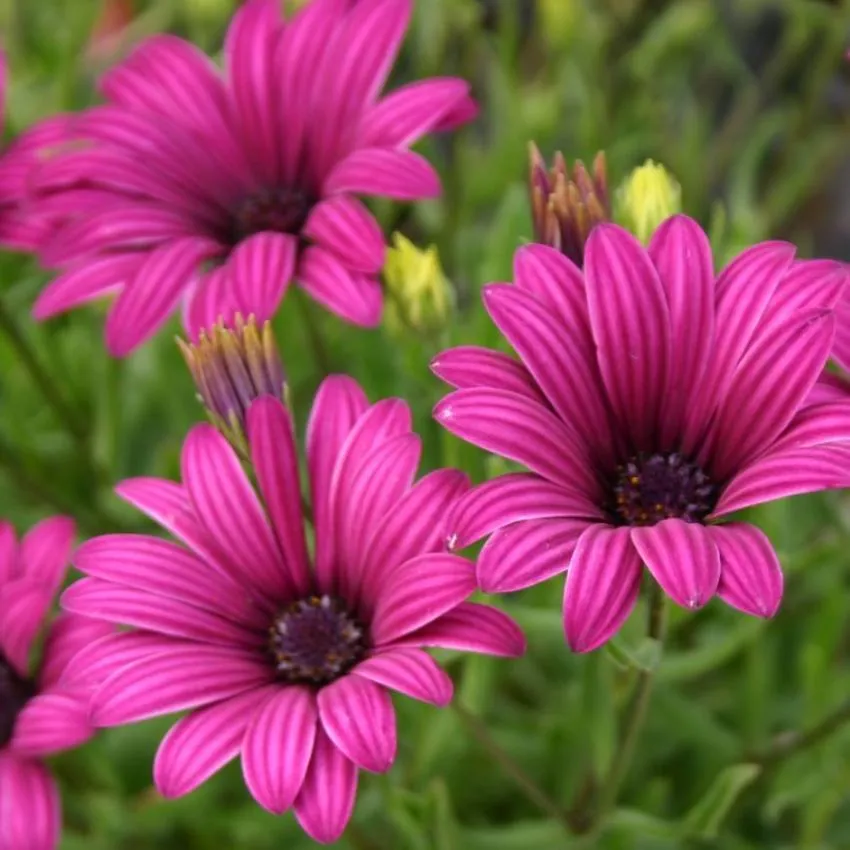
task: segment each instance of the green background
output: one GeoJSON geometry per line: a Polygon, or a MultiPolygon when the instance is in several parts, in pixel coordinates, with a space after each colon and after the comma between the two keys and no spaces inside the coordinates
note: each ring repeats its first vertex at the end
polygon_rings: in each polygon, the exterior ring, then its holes
{"type": "MultiPolygon", "coordinates": [[[[842,249],[841,173],[846,166],[850,91],[842,64],[850,16],[848,4],[793,0],[773,2],[694,0],[547,0],[542,2],[421,0],[393,82],[448,73],[469,78],[483,107],[479,121],[451,137],[429,139],[421,146],[444,178],[444,198],[412,207],[374,205],[387,232],[399,228],[420,245],[437,244],[458,305],[447,326],[421,334],[354,330],[292,294],[275,320],[300,430],[324,368],[352,373],[375,399],[395,394],[409,400],[426,446],[426,468],[459,464],[478,481],[499,472],[499,464],[442,433],[429,416],[442,388],[427,370],[428,359],[450,343],[501,344],[477,297],[483,282],[510,279],[512,251],[531,236],[526,196],[527,142],[534,138],[548,157],[558,147],[571,159],[606,149],[613,186],[648,156],[661,161],[679,178],[685,208],[710,230],[719,266],[743,246],[764,238],[791,238],[804,256],[842,249]],[[324,365],[306,332],[301,309],[307,309],[321,334],[324,365]]],[[[558,822],[541,811],[473,736],[457,714],[399,700],[400,754],[394,770],[383,778],[363,774],[353,827],[338,846],[366,850],[547,850],[551,848],[850,848],[850,733],[843,731],[791,758],[752,768],[780,734],[811,727],[850,697],[847,625],[850,521],[844,496],[826,493],[751,511],[778,548],[788,577],[785,601],[775,621],[757,622],[714,602],[695,615],[673,610],[670,638],[658,667],[649,716],[615,814],[600,835],[569,839],[558,822]]],[[[23,528],[51,512],[76,515],[83,535],[150,527],[112,495],[112,484],[129,475],[177,476],[180,441],[202,413],[174,342],[176,321],[126,361],[109,360],[102,345],[103,306],[90,307],[37,327],[28,312],[47,276],[25,257],[0,257],[0,512],[23,528]]],[[[635,614],[612,651],[573,657],[564,646],[560,620],[561,580],[500,600],[526,628],[531,649],[521,662],[445,655],[459,698],[535,783],[575,821],[617,749],[617,719],[641,666],[657,663],[657,647],[642,645],[643,610],[635,614]]],[[[275,819],[250,800],[236,763],[183,801],[163,802],[151,786],[152,754],[168,723],[159,721],[107,733],[81,751],[56,759],[67,814],[62,850],[234,849],[311,847],[290,815],[275,819]]],[[[7,130],[12,135],[44,115],[93,103],[95,75],[124,44],[91,52],[90,35],[99,4],[86,0],[0,0],[0,24],[11,61],[7,130]]],[[[233,4],[224,0],[155,0],[138,6],[124,42],[167,28],[216,51],[233,4]]]]}

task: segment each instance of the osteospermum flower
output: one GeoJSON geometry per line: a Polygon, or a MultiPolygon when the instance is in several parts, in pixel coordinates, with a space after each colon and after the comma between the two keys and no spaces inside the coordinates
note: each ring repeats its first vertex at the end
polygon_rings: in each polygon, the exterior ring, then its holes
{"type": "Polygon", "coordinates": [[[422,648],[434,646],[505,655],[521,653],[524,638],[512,621],[496,609],[465,601],[476,585],[472,563],[444,551],[440,531],[445,511],[468,484],[463,473],[440,469],[414,483],[421,442],[410,430],[410,409],[393,398],[370,406],[357,383],[337,375],[323,382],[314,404],[306,436],[315,546],[311,557],[306,543],[292,422],[282,402],[268,395],[255,400],[247,414],[247,431],[259,497],[227,441],[209,424],[195,426],[181,453],[183,485],[151,478],[122,482],[117,492],[170,530],[185,546],[142,535],[107,535],[81,545],[74,562],[88,577],[71,586],[62,599],[67,609],[135,628],[100,641],[78,656],[74,665],[79,682],[107,676],[92,698],[92,718],[98,726],[113,726],[189,709],[162,741],[153,770],[158,789],[169,798],[187,794],[239,754],[247,787],[260,805],[277,814],[292,807],[303,828],[317,841],[335,841],[351,816],[360,768],[383,773],[396,755],[396,722],[389,690],[441,706],[452,696],[452,681],[422,648]]]}
{"type": "Polygon", "coordinates": [[[448,78],[419,81],[378,99],[407,28],[413,0],[314,0],[284,24],[276,0],[248,0],[233,18],[224,45],[224,76],[195,47],[173,36],[151,37],[103,79],[100,88],[108,103],[82,112],[73,130],[86,147],[52,161],[34,177],[44,197],[39,216],[67,222],[39,255],[44,265],[64,271],[39,297],[33,312],[39,320],[109,293],[118,292],[106,322],[106,342],[112,355],[125,355],[150,336],[181,303],[190,334],[238,311],[261,322],[274,314],[292,278],[320,304],[352,323],[371,327],[381,321],[382,295],[377,276],[384,262],[385,246],[379,226],[356,194],[377,195],[406,201],[440,194],[437,172],[409,146],[429,132],[453,127],[471,118],[476,109],[464,81],[448,78]]]}
{"type": "Polygon", "coordinates": [[[601,224],[590,234],[583,273],[565,257],[544,246],[524,246],[515,257],[515,285],[494,284],[484,289],[485,308],[521,359],[477,347],[456,348],[437,356],[433,371],[459,389],[439,402],[434,414],[446,428],[468,441],[526,466],[531,471],[494,478],[460,500],[449,523],[450,544],[460,548],[490,534],[476,565],[480,587],[491,592],[519,590],[567,570],[563,621],[569,645],[577,651],[589,651],[612,637],[636,603],[644,564],[665,592],[683,607],[700,608],[716,593],[729,604],[752,615],[773,616],[782,596],[781,568],[766,535],[749,523],[726,521],[732,512],[776,498],[850,484],[850,406],[828,385],[815,385],[832,345],[834,320],[831,309],[845,285],[846,273],[839,264],[825,261],[795,262],[792,245],[764,243],[744,251],[715,278],[708,238],[694,221],[679,215],[660,225],[646,251],[633,236],[615,225],[601,224]]]}
{"type": "Polygon", "coordinates": [[[49,615],[52,600],[64,576],[74,535],[74,524],[69,518],[57,517],[43,521],[28,532],[18,544],[10,524],[0,524],[0,850],[52,850],[58,845],[61,823],[59,792],[43,758],[82,744],[94,733],[88,719],[87,693],[62,683],[62,676],[69,659],[86,644],[105,635],[110,626],[71,614],[62,614],[51,622],[49,615]],[[45,637],[40,662],[35,664],[34,646],[43,630],[45,637]]]}

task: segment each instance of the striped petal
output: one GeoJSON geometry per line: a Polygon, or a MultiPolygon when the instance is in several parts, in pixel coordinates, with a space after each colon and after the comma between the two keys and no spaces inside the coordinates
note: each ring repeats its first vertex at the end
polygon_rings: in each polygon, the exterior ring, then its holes
{"type": "Polygon", "coordinates": [[[88,705],[86,700],[64,693],[48,693],[37,695],[26,704],[16,719],[10,747],[15,754],[24,757],[42,757],[77,747],[93,736],[94,730],[88,719],[88,705]]]}
{"type": "Polygon", "coordinates": [[[415,648],[395,648],[378,653],[360,663],[351,674],[355,677],[362,677],[380,686],[389,688],[418,700],[440,706],[445,706],[451,701],[453,690],[452,680],[432,657],[425,652],[415,648]]]}
{"type": "Polygon", "coordinates": [[[409,201],[437,197],[441,190],[439,177],[431,164],[419,154],[409,151],[380,148],[360,148],[351,153],[336,165],[325,180],[323,192],[328,195],[348,193],[385,197],[401,201],[409,201]]]}
{"type": "Polygon", "coordinates": [[[384,265],[386,250],[383,233],[375,219],[362,202],[348,195],[337,195],[322,201],[314,207],[304,226],[303,235],[330,251],[351,271],[367,274],[377,274],[384,265]]]}
{"type": "Polygon", "coordinates": [[[60,839],[61,813],[59,790],[47,767],[38,760],[20,758],[8,752],[0,752],[0,849],[5,850],[56,850],[60,839]]]}

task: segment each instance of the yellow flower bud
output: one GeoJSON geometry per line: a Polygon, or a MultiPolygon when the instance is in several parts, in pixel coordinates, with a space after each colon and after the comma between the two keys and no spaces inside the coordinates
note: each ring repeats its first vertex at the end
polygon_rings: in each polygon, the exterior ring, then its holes
{"type": "Polygon", "coordinates": [[[617,190],[615,202],[615,219],[637,236],[639,240],[645,244],[649,241],[656,228],[665,220],[681,210],[681,187],[663,166],[648,159],[644,164],[634,169],[617,190]]]}
{"type": "Polygon", "coordinates": [[[412,329],[418,332],[429,332],[444,326],[452,301],[450,285],[443,272],[436,247],[432,245],[423,251],[399,232],[393,235],[393,245],[388,249],[383,275],[389,297],[385,309],[385,322],[392,333],[400,333],[412,329]]]}

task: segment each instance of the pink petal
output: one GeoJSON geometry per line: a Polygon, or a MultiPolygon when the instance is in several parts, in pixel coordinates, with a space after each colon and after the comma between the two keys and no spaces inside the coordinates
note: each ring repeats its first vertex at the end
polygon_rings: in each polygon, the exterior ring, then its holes
{"type": "Polygon", "coordinates": [[[379,647],[427,624],[464,601],[475,590],[475,578],[472,564],[464,559],[454,555],[437,553],[418,556],[398,568],[387,580],[376,602],[371,632],[374,646],[379,647]]]}
{"type": "Polygon", "coordinates": [[[88,719],[88,706],[85,700],[69,694],[48,692],[37,695],[26,704],[16,719],[13,736],[9,745],[17,757],[41,757],[77,747],[93,736],[94,730],[88,719]]]}
{"type": "Polygon", "coordinates": [[[368,408],[368,400],[359,385],[350,377],[337,375],[326,378],[317,391],[307,425],[306,446],[317,551],[315,560],[327,571],[333,560],[332,478],[341,451],[354,425],[368,408]]]}
{"type": "Polygon", "coordinates": [[[0,752],[0,849],[5,850],[56,850],[59,844],[61,824],[61,813],[59,791],[47,768],[40,761],[21,758],[7,752],[0,752]]]}
{"type": "MultiPolygon", "coordinates": [[[[847,401],[850,397],[850,381],[846,378],[825,370],[819,377],[807,396],[802,406],[814,405],[826,402],[847,401]]],[[[841,322],[841,318],[837,318],[837,324],[841,322]]]]}
{"type": "Polygon", "coordinates": [[[303,229],[303,235],[330,251],[351,271],[372,275],[380,271],[385,261],[386,247],[381,229],[368,209],[358,199],[345,195],[337,195],[322,201],[313,208],[303,229]]]}
{"type": "Polygon", "coordinates": [[[616,633],[628,617],[637,601],[642,570],[640,557],[632,543],[629,528],[615,528],[598,524],[589,526],[579,540],[569,566],[564,597],[564,628],[569,647],[576,652],[589,652],[603,644],[616,633]]]}
{"type": "Polygon", "coordinates": [[[234,322],[238,309],[233,277],[228,265],[220,265],[196,277],[189,286],[183,297],[182,317],[183,325],[190,340],[194,343],[198,342],[201,331],[208,329],[220,321],[231,327],[234,322]]]}
{"type": "Polygon", "coordinates": [[[615,225],[603,224],[594,228],[587,243],[584,266],[591,325],[597,346],[600,371],[612,408],[621,425],[631,436],[637,448],[653,449],[653,439],[665,397],[671,359],[670,320],[666,297],[655,268],[642,247],[634,237],[615,225]]]}
{"type": "Polygon", "coordinates": [[[247,417],[247,428],[253,465],[266,507],[274,528],[288,574],[289,583],[301,593],[306,592],[310,581],[308,557],[303,524],[298,455],[291,416],[279,399],[268,396],[256,400],[250,407],[247,417]]]}
{"type": "Polygon", "coordinates": [[[254,656],[217,646],[198,644],[176,645],[123,667],[109,677],[93,695],[91,709],[92,722],[97,726],[116,726],[211,704],[266,685],[273,677],[272,667],[254,656]]]}
{"type": "Polygon", "coordinates": [[[338,582],[345,598],[356,598],[362,576],[359,567],[365,560],[370,537],[380,526],[383,519],[411,487],[419,465],[422,447],[420,437],[412,434],[404,434],[375,449],[350,475],[341,474],[336,491],[337,508],[335,512],[337,540],[336,553],[345,568],[338,571],[338,582]]]}
{"type": "Polygon", "coordinates": [[[582,273],[574,263],[558,251],[548,246],[533,244],[520,247],[514,255],[514,278],[517,287],[535,296],[569,331],[573,336],[591,346],[591,341],[585,281],[582,273]]]}
{"type": "Polygon", "coordinates": [[[845,397],[837,401],[829,401],[810,405],[799,410],[784,432],[770,448],[771,454],[781,450],[850,442],[850,398],[845,397]]]}
{"type": "Polygon", "coordinates": [[[14,526],[7,521],[0,521],[0,586],[20,575],[21,565],[17,553],[17,540],[14,526]]]}
{"type": "Polygon", "coordinates": [[[508,657],[518,657],[525,653],[526,645],[525,636],[517,624],[505,613],[495,608],[477,603],[464,602],[427,625],[393,642],[394,646],[430,647],[508,657]]]}
{"type": "Polygon", "coordinates": [[[314,96],[321,94],[318,90],[317,70],[335,42],[333,35],[345,27],[345,12],[348,7],[348,0],[323,0],[325,2],[305,4],[288,24],[279,40],[275,57],[276,81],[279,92],[278,131],[282,172],[285,180],[292,181],[307,176],[312,180],[315,176],[312,160],[312,148],[309,144],[306,130],[314,125],[314,96]]]}
{"type": "Polygon", "coordinates": [[[273,0],[249,0],[236,12],[228,28],[224,48],[228,83],[227,90],[233,121],[238,128],[246,149],[260,179],[273,180],[278,176],[275,169],[277,132],[274,106],[276,83],[273,59],[282,24],[278,3],[273,0]]]}
{"type": "Polygon", "coordinates": [[[62,596],[62,605],[68,611],[93,618],[153,631],[169,636],[228,646],[250,647],[257,643],[256,635],[228,620],[176,599],[94,578],[85,578],[72,584],[62,596]]]}
{"type": "Polygon", "coordinates": [[[80,651],[115,631],[111,624],[69,613],[63,612],[54,619],[45,640],[38,678],[40,689],[45,690],[55,687],[71,662],[80,651]]]}
{"type": "Polygon", "coordinates": [[[255,626],[264,622],[261,614],[238,585],[181,547],[167,541],[145,535],[129,534],[111,534],[90,539],[80,546],[74,557],[74,564],[82,572],[92,577],[178,601],[225,617],[243,625],[255,626]]]}
{"type": "MultiPolygon", "coordinates": [[[[209,565],[230,579],[233,573],[238,573],[238,568],[229,563],[227,556],[218,548],[206,530],[197,519],[184,487],[172,481],[150,477],[140,477],[125,480],[116,486],[115,491],[123,499],[144,513],[183,542],[209,565]]],[[[262,608],[264,596],[257,596],[253,601],[262,608]]]]}
{"type": "Polygon", "coordinates": [[[107,318],[106,333],[107,344],[110,354],[119,358],[128,354],[157,330],[174,310],[182,293],[189,285],[202,261],[218,254],[221,248],[214,240],[200,237],[189,237],[171,241],[151,251],[133,279],[127,283],[114,303],[107,318]]]}
{"type": "Polygon", "coordinates": [[[260,324],[274,316],[294,275],[299,245],[295,237],[288,234],[261,232],[241,241],[231,253],[227,262],[233,293],[233,303],[227,305],[228,310],[234,307],[244,318],[253,315],[260,324]]]}
{"type": "Polygon", "coordinates": [[[687,407],[698,391],[700,381],[712,356],[714,340],[714,273],[711,247],[705,233],[695,221],[682,214],[664,221],[655,232],[648,249],[665,293],[670,313],[671,340],[675,357],[671,358],[670,381],[661,424],[664,443],[672,443],[678,438],[687,407]]]}
{"type": "Polygon", "coordinates": [[[335,166],[326,179],[323,188],[323,193],[329,195],[348,193],[387,197],[401,201],[409,201],[437,197],[441,192],[440,180],[432,165],[419,154],[409,151],[378,148],[362,148],[354,151],[335,166]]]}
{"type": "Polygon", "coordinates": [[[321,65],[317,70],[317,89],[323,93],[315,108],[311,156],[318,174],[325,174],[329,167],[350,145],[350,136],[359,123],[363,110],[372,103],[380,90],[394,62],[410,17],[412,6],[411,0],[359,0],[346,15],[344,27],[338,28],[321,65]]]}
{"type": "Polygon", "coordinates": [[[584,457],[583,448],[576,443],[577,438],[546,408],[513,393],[497,389],[456,390],[443,398],[434,409],[434,417],[449,431],[464,440],[493,453],[522,464],[548,480],[557,483],[581,496],[593,498],[599,494],[599,484],[589,462],[584,457]]]}
{"type": "Polygon", "coordinates": [[[835,305],[836,325],[836,332],[833,351],[833,356],[845,371],[850,371],[850,299],[846,295],[835,305]]]}
{"type": "Polygon", "coordinates": [[[283,566],[283,558],[258,498],[248,480],[235,452],[223,436],[210,425],[202,424],[194,427],[184,442],[181,460],[182,477],[198,517],[217,547],[226,553],[229,562],[237,566],[240,579],[266,597],[287,598],[295,591],[283,566]]]}
{"type": "Polygon", "coordinates": [[[69,517],[56,516],[43,520],[31,528],[22,538],[18,552],[19,564],[19,574],[55,593],[61,584],[67,571],[71,550],[76,534],[75,522],[69,517]]]}
{"type": "Polygon", "coordinates": [[[422,80],[405,85],[386,96],[364,115],[357,134],[357,146],[370,147],[407,148],[425,135],[439,128],[442,122],[451,115],[454,110],[467,102],[469,86],[465,80],[447,77],[422,80]]]}
{"type": "Polygon", "coordinates": [[[559,518],[522,521],[498,529],[487,542],[480,553],[476,568],[476,577],[479,587],[486,593],[514,592],[535,585],[566,571],[578,539],[588,526],[588,520],[559,518]]]}
{"type": "Polygon", "coordinates": [[[748,466],[735,476],[724,490],[710,518],[717,518],[745,508],[786,497],[824,490],[850,487],[850,453],[838,445],[790,449],[766,455],[748,466]]]}
{"type": "Polygon", "coordinates": [[[255,714],[248,727],[242,748],[242,766],[246,784],[253,797],[263,807],[274,814],[281,814],[290,808],[302,787],[313,752],[318,716],[315,694],[309,688],[302,686],[286,686],[279,689],[255,714]]]}
{"type": "Polygon", "coordinates": [[[458,470],[439,469],[423,477],[402,497],[374,531],[365,549],[362,568],[364,577],[361,602],[366,612],[370,613],[386,579],[400,565],[420,555],[441,550],[444,536],[442,526],[447,509],[469,485],[467,476],[458,470]]]}
{"type": "Polygon", "coordinates": [[[53,598],[52,588],[34,584],[26,578],[20,578],[9,582],[0,588],[0,650],[9,662],[24,676],[28,670],[30,649],[40,629],[44,623],[44,619],[53,598]]]}
{"type": "Polygon", "coordinates": [[[36,320],[41,321],[94,299],[106,295],[134,279],[140,266],[144,261],[146,255],[137,253],[119,254],[85,259],[51,281],[41,292],[33,307],[33,316],[36,320]]]}
{"type": "Polygon", "coordinates": [[[834,319],[831,313],[819,311],[791,318],[778,333],[758,342],[747,354],[736,371],[735,380],[720,410],[711,453],[712,476],[722,481],[741,468],[742,464],[765,449],[789,423],[826,364],[833,341],[834,319]]]}
{"type": "Polygon", "coordinates": [[[320,843],[332,843],[341,836],[353,812],[357,788],[358,770],[354,763],[345,757],[320,727],[317,732],[311,762],[299,795],[294,804],[294,811],[299,824],[311,838],[320,843]]]}
{"type": "Polygon", "coordinates": [[[390,696],[386,689],[364,678],[348,675],[321,689],[318,694],[319,715],[323,729],[335,746],[349,759],[359,767],[372,772],[382,773],[388,770],[395,759],[397,746],[395,714],[390,696]]]}
{"type": "Polygon", "coordinates": [[[138,661],[150,659],[157,655],[170,652],[176,647],[186,647],[186,643],[150,632],[132,631],[117,632],[113,629],[112,633],[96,639],[75,654],[63,672],[59,682],[60,686],[75,690],[79,687],[84,687],[90,690],[99,685],[113,673],[138,661]]]}
{"type": "Polygon", "coordinates": [[[330,495],[330,521],[328,534],[316,539],[315,567],[320,587],[329,589],[334,587],[340,575],[340,567],[345,558],[339,554],[346,543],[340,536],[338,517],[347,496],[344,492],[346,482],[351,481],[374,452],[394,438],[411,435],[411,413],[408,404],[400,399],[389,398],[379,401],[365,412],[353,426],[337,456],[331,480],[330,495]]]}
{"type": "Polygon", "coordinates": [[[681,606],[694,609],[704,606],[715,593],[720,577],[720,561],[716,546],[704,526],[697,523],[689,523],[677,518],[670,518],[650,527],[640,527],[632,529],[632,540],[638,553],[653,576],[668,596],[681,606]]]}
{"type": "Polygon", "coordinates": [[[443,707],[450,702],[453,694],[453,684],[451,679],[433,658],[424,651],[414,648],[395,648],[374,655],[359,664],[352,673],[353,677],[365,678],[380,686],[394,690],[418,700],[443,707]]]}
{"type": "Polygon", "coordinates": [[[450,549],[463,549],[504,526],[522,521],[565,517],[589,519],[602,519],[602,512],[587,499],[537,476],[524,473],[510,473],[483,483],[462,496],[454,505],[446,522],[446,541],[450,549]]]}
{"type": "Polygon", "coordinates": [[[383,307],[383,294],[380,286],[375,278],[351,270],[329,249],[320,245],[312,245],[305,250],[298,268],[298,283],[309,295],[323,306],[347,321],[359,326],[373,327],[380,323],[383,307]]]}
{"type": "MultiPolygon", "coordinates": [[[[777,242],[765,242],[748,249],[737,256],[723,271],[717,279],[715,290],[715,344],[710,364],[704,374],[700,393],[688,415],[688,432],[695,441],[704,423],[709,420],[713,411],[724,399],[732,380],[737,364],[746,351],[774,292],[791,265],[794,254],[793,246],[777,242]]],[[[686,443],[685,450],[690,452],[694,446],[686,443]]]]}
{"type": "Polygon", "coordinates": [[[430,368],[439,378],[453,387],[460,389],[484,387],[508,390],[542,404],[549,404],[524,365],[512,357],[501,352],[475,346],[460,346],[443,352],[431,361],[430,368]]]}
{"type": "Polygon", "coordinates": [[[730,523],[707,528],[720,554],[721,572],[718,594],[726,603],[746,613],[761,617],[773,617],[779,608],[783,591],[783,577],[777,556],[768,538],[760,529],[746,523],[730,523]]]}
{"type": "Polygon", "coordinates": [[[781,324],[790,313],[815,307],[833,309],[841,299],[848,282],[848,272],[845,264],[832,260],[799,260],[795,261],[776,289],[758,331],[760,335],[777,320],[781,324]]]}
{"type": "Polygon", "coordinates": [[[237,756],[242,749],[246,728],[265,700],[279,691],[276,684],[263,689],[256,689],[191,712],[173,725],[158,747],[154,764],[154,781],[160,793],[167,798],[181,797],[193,791],[237,756]]]}

